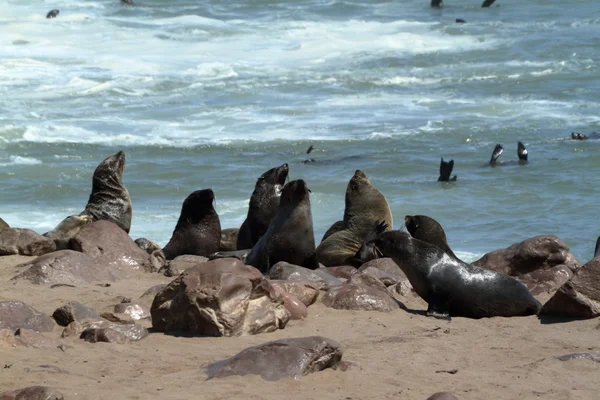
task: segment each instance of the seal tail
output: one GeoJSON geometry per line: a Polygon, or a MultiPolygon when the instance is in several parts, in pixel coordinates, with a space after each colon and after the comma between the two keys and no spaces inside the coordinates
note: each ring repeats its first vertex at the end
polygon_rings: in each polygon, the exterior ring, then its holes
{"type": "Polygon", "coordinates": [[[486,8],[491,6],[495,1],[496,0],[485,0],[482,4],[482,8],[486,8]]]}
{"type": "Polygon", "coordinates": [[[503,152],[504,150],[503,146],[501,144],[497,144],[495,147],[490,160],[489,164],[492,165],[496,164],[497,160],[503,152]]]}
{"type": "Polygon", "coordinates": [[[528,159],[528,151],[521,141],[519,141],[518,144],[518,157],[520,161],[527,161],[528,159]]]}
{"type": "Polygon", "coordinates": [[[438,181],[456,181],[457,178],[456,175],[452,178],[450,177],[453,169],[454,164],[454,160],[450,160],[449,162],[445,162],[443,158],[441,158],[439,176],[438,181]]]}

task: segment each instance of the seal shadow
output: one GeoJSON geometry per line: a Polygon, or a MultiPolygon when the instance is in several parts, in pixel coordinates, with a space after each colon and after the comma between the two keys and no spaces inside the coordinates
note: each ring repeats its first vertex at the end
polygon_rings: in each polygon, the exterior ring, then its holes
{"type": "Polygon", "coordinates": [[[546,315],[536,315],[539,320],[541,324],[545,325],[556,324],[567,323],[577,321],[581,321],[589,319],[590,318],[581,318],[565,317],[546,315]]]}

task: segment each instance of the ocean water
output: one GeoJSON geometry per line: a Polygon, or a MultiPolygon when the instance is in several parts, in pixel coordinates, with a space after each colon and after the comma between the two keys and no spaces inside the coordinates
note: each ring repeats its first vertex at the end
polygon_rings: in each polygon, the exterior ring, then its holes
{"type": "Polygon", "coordinates": [[[600,2],[589,0],[499,0],[489,9],[480,8],[481,0],[447,0],[444,10],[432,10],[427,0],[386,1],[256,0],[209,1],[175,0],[139,0],[137,7],[121,6],[118,0],[4,1],[0,18],[0,216],[12,226],[29,228],[41,233],[51,229],[68,215],[81,212],[88,200],[94,168],[102,159],[123,149],[127,156],[124,180],[133,201],[132,238],[143,236],[164,245],[169,240],[185,196],[196,189],[213,188],[222,228],[238,227],[246,216],[248,200],[258,176],[271,167],[289,162],[291,179],[305,178],[310,188],[317,244],[326,229],[343,215],[345,187],[356,169],[363,170],[389,201],[398,229],[407,214],[426,214],[438,220],[446,230],[451,248],[467,260],[535,235],[554,234],[564,239],[581,262],[590,259],[600,230],[598,217],[600,141],[571,141],[570,133],[600,131],[600,2]],[[496,142],[505,146],[501,160],[514,162],[519,139],[529,150],[529,164],[490,168],[487,164],[496,142]],[[440,157],[455,160],[456,183],[437,183],[440,157]],[[326,163],[302,164],[308,145],[316,146],[310,157],[326,163]],[[61,9],[57,19],[44,18],[53,7],[61,9]],[[465,19],[467,24],[455,24],[456,17],[465,19]]]}

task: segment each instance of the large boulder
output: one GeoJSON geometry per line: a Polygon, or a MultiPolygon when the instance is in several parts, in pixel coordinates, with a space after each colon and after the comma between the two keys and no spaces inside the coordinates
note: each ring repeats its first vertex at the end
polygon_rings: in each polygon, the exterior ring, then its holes
{"type": "Polygon", "coordinates": [[[271,284],[279,287],[283,290],[293,295],[301,301],[307,307],[315,303],[317,299],[319,294],[319,290],[313,283],[309,282],[296,281],[276,280],[270,280],[271,284]]]}
{"type": "Polygon", "coordinates": [[[209,261],[186,270],[155,297],[151,310],[152,322],[154,330],[164,332],[182,331],[194,334],[210,336],[228,336],[249,335],[283,329],[291,317],[284,305],[283,300],[275,291],[269,282],[256,268],[245,265],[238,259],[228,258],[209,261]]]}
{"type": "Polygon", "coordinates": [[[63,400],[64,396],[59,392],[55,389],[47,387],[41,386],[33,386],[29,387],[11,391],[7,391],[0,393],[0,400],[63,400]]]}
{"type": "Polygon", "coordinates": [[[75,285],[97,281],[105,281],[112,282],[116,280],[116,275],[111,269],[103,266],[95,259],[81,252],[70,250],[62,250],[49,253],[17,266],[26,270],[12,279],[15,280],[27,280],[35,284],[45,285],[58,284],[73,284],[75,285]]]}
{"type": "Polygon", "coordinates": [[[28,347],[38,349],[55,349],[59,348],[61,344],[60,341],[54,338],[46,336],[42,333],[22,328],[20,328],[15,331],[11,329],[0,329],[0,348],[4,346],[9,347],[28,347]]]}
{"type": "Polygon", "coordinates": [[[1,230],[0,231],[0,256],[5,255],[39,256],[56,250],[56,246],[53,240],[43,236],[29,229],[15,228],[6,228],[1,230]]]}
{"type": "Polygon", "coordinates": [[[312,270],[285,262],[278,262],[268,271],[267,275],[270,279],[277,280],[299,281],[310,282],[317,286],[321,290],[325,290],[332,286],[343,284],[341,280],[325,272],[320,269],[312,270]]]}
{"type": "Polygon", "coordinates": [[[563,285],[559,289],[542,308],[539,313],[540,316],[551,316],[576,319],[594,318],[600,315],[600,258],[594,258],[574,273],[573,277],[563,285]]]}
{"type": "Polygon", "coordinates": [[[194,255],[180,255],[172,260],[168,261],[164,268],[159,271],[163,273],[166,277],[173,277],[177,276],[186,270],[196,265],[201,264],[210,260],[206,257],[194,255]]]}
{"type": "Polygon", "coordinates": [[[119,269],[124,271],[137,270],[152,272],[156,271],[150,254],[143,250],[131,239],[127,233],[114,223],[105,220],[101,220],[84,226],[71,241],[71,246],[74,250],[79,251],[87,255],[112,268],[119,269]]]}
{"type": "Polygon", "coordinates": [[[385,290],[362,284],[348,283],[340,286],[333,287],[324,294],[322,301],[325,306],[336,309],[349,310],[378,311],[389,312],[398,309],[399,305],[385,290]]]}
{"type": "Polygon", "coordinates": [[[390,258],[382,258],[378,259],[375,259],[365,263],[358,269],[359,272],[377,278],[388,287],[403,282],[408,282],[408,279],[399,266],[390,258]]]}
{"type": "Polygon", "coordinates": [[[265,380],[274,381],[288,377],[297,379],[304,375],[328,368],[336,368],[341,360],[343,351],[339,343],[327,338],[318,336],[282,339],[265,343],[261,345],[248,348],[228,359],[211,364],[207,368],[208,379],[232,376],[259,375],[265,380]]]}
{"type": "Polygon", "coordinates": [[[98,318],[99,314],[94,310],[78,302],[73,301],[66,304],[60,307],[55,310],[52,316],[59,325],[64,327],[68,326],[71,322],[88,318],[98,318]]]}
{"type": "Polygon", "coordinates": [[[48,332],[53,330],[56,324],[51,317],[38,311],[24,303],[13,301],[2,301],[0,304],[0,329],[11,329],[14,331],[19,328],[23,328],[39,332],[48,332]]]}
{"type": "Polygon", "coordinates": [[[348,280],[354,275],[359,273],[356,267],[350,266],[336,266],[332,267],[325,267],[318,269],[329,274],[339,279],[348,280]]]}

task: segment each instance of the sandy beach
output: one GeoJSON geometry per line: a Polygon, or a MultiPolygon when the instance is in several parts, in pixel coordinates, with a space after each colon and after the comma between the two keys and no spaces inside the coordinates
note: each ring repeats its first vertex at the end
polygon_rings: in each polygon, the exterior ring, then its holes
{"type": "MultiPolygon", "coordinates": [[[[598,350],[598,319],[555,324],[543,324],[535,317],[480,319],[453,318],[451,323],[423,316],[427,304],[411,295],[404,303],[408,310],[399,309],[390,313],[336,310],[325,307],[319,299],[309,310],[309,317],[300,321],[290,321],[285,329],[272,333],[243,337],[177,337],[154,332],[141,341],[126,345],[101,343],[91,344],[76,338],[60,339],[62,328],[57,325],[53,332],[44,334],[65,344],[64,349],[39,349],[1,345],[0,391],[35,385],[55,387],[68,399],[282,399],[324,398],[329,399],[424,399],[438,391],[450,391],[460,399],[596,399],[600,386],[600,363],[583,359],[560,361],[551,357],[571,353],[598,350]],[[205,365],[230,357],[247,347],[278,339],[319,335],[338,341],[344,348],[343,359],[360,365],[343,372],[330,369],[305,376],[298,380],[288,379],[272,382],[253,376],[206,380],[205,365]]],[[[14,267],[30,257],[0,256],[0,301],[22,301],[47,314],[69,301],[78,301],[100,312],[127,296],[136,299],[152,286],[173,280],[157,274],[136,274],[105,287],[94,284],[53,288],[9,280],[20,270],[14,267]]],[[[147,318],[140,323],[150,328],[152,323],[147,318]]]]}

